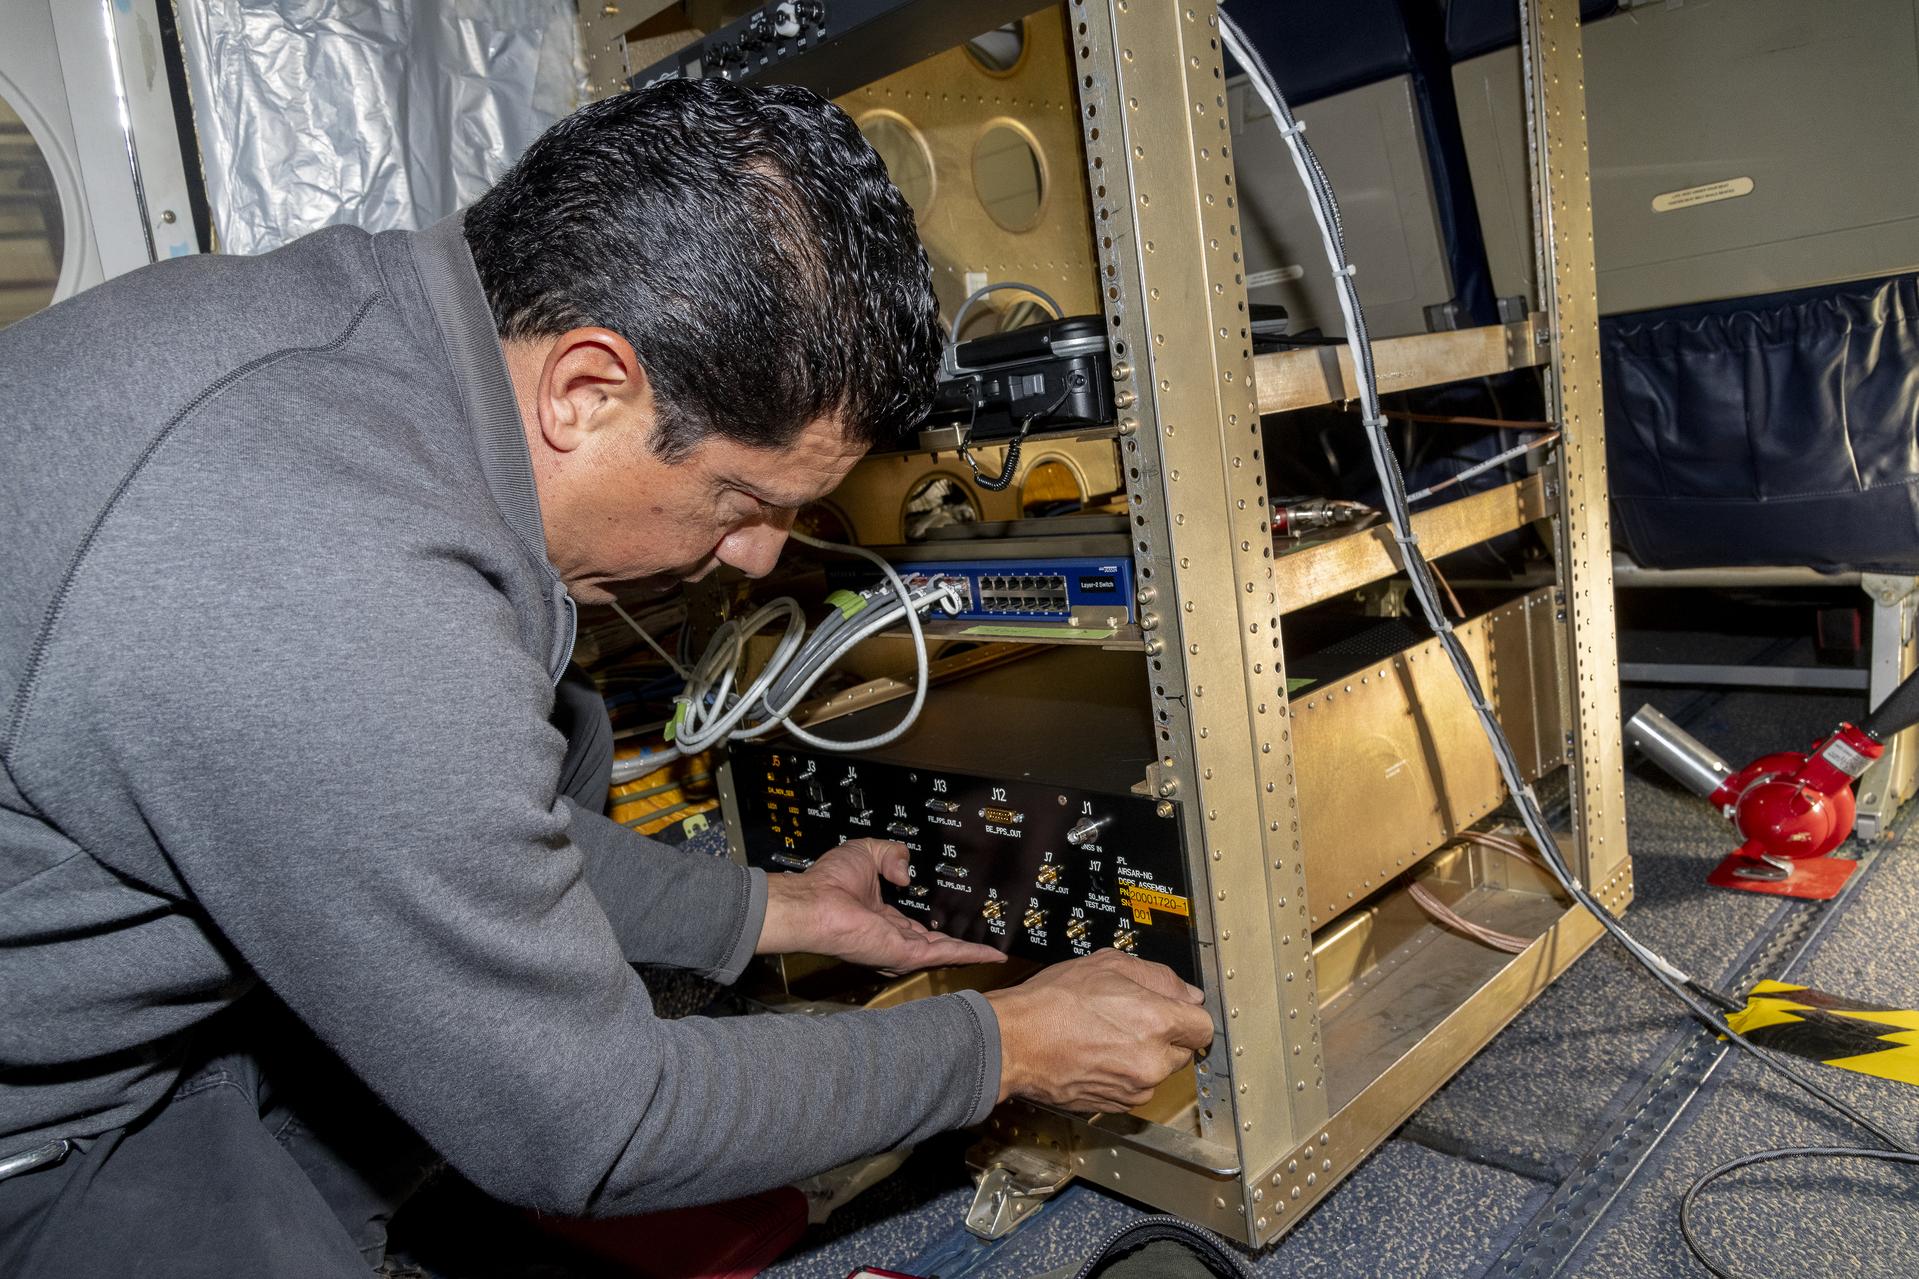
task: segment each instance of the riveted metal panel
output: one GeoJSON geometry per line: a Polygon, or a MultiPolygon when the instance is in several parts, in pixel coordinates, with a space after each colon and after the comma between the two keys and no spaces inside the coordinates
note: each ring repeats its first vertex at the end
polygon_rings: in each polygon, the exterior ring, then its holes
{"type": "Polygon", "coordinates": [[[1582,908],[1573,907],[1494,977],[1461,1004],[1389,1068],[1349,1100],[1319,1130],[1249,1180],[1248,1187],[1259,1205],[1252,1222],[1254,1243],[1266,1243],[1289,1230],[1489,1040],[1597,939],[1601,930],[1596,920],[1582,908]]]}
{"type": "MultiPolygon", "coordinates": [[[[1353,907],[1503,804],[1507,798],[1490,747],[1455,673],[1435,638],[1297,695],[1292,716],[1299,747],[1297,770],[1311,925],[1316,929],[1353,907]]],[[[1550,600],[1544,592],[1510,602],[1454,628],[1481,677],[1528,781],[1540,776],[1539,730],[1559,735],[1554,652],[1533,652],[1531,616],[1550,600]]]]}
{"type": "Polygon", "coordinates": [[[1623,766],[1609,519],[1582,50],[1577,0],[1521,0],[1539,278],[1550,285],[1541,302],[1553,346],[1548,371],[1549,415],[1561,424],[1562,441],[1555,453],[1556,554],[1561,607],[1568,632],[1568,738],[1573,772],[1572,810],[1578,869],[1589,884],[1610,879],[1626,860],[1623,766]]]}
{"type": "MultiPolygon", "coordinates": [[[[923,188],[897,173],[893,175],[914,203],[919,232],[931,259],[942,312],[948,320],[990,269],[992,278],[1035,284],[1048,291],[1070,316],[1098,310],[1080,136],[1061,9],[1044,7],[1022,22],[1022,55],[1006,72],[991,71],[963,48],[953,48],[835,99],[864,131],[886,122],[906,146],[917,151],[928,172],[923,188]],[[1038,176],[1038,206],[1030,226],[1009,230],[992,215],[977,181],[977,150],[995,131],[1015,133],[1027,144],[1038,176]]],[[[990,297],[981,307],[996,309],[1017,305],[1022,295],[1007,293],[990,297]]]]}

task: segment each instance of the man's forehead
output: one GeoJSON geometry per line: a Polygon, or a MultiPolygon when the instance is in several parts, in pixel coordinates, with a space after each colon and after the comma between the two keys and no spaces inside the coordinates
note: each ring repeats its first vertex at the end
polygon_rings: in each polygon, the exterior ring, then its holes
{"type": "Polygon", "coordinates": [[[717,459],[723,471],[750,485],[758,495],[782,505],[801,505],[829,493],[866,452],[866,445],[850,440],[836,418],[827,417],[812,421],[788,446],[772,449],[755,448],[729,441],[714,441],[724,446],[717,459]]]}

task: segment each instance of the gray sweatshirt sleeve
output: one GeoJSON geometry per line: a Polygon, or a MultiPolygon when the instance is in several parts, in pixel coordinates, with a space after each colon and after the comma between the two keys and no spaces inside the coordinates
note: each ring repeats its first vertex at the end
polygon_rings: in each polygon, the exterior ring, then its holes
{"type": "MultiPolygon", "coordinates": [[[[115,843],[157,839],[213,931],[457,1169],[494,1196],[548,1211],[610,1215],[737,1196],[983,1118],[998,1093],[999,1047],[992,1008],[978,995],[944,996],[878,1012],[659,1021],[627,954],[683,952],[721,972],[732,965],[761,888],[730,866],[678,867],[660,902],[691,903],[706,884],[717,900],[686,924],[711,922],[720,935],[698,943],[646,906],[608,913],[587,882],[588,859],[615,855],[604,830],[555,797],[563,740],[545,721],[552,690],[542,665],[524,650],[513,613],[482,567],[420,535],[403,557],[344,538],[287,547],[241,501],[192,507],[217,555],[186,561],[132,518],[105,529],[93,554],[117,570],[76,580],[34,710],[91,742],[84,759],[47,760],[39,793],[62,804],[89,848],[110,861],[115,843]]],[[[637,897],[664,863],[643,848],[627,867],[637,897]]]]}
{"type": "Polygon", "coordinates": [[[743,868],[730,861],[670,848],[569,802],[572,837],[582,852],[585,879],[607,915],[628,961],[691,968],[721,983],[734,982],[752,957],[764,923],[767,897],[766,873],[756,868],[743,868]]]}

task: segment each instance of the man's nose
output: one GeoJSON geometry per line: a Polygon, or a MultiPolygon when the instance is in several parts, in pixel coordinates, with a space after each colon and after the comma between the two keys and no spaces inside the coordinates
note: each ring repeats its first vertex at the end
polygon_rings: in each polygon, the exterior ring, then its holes
{"type": "Polygon", "coordinates": [[[788,530],[783,523],[766,522],[753,524],[728,534],[717,547],[717,558],[750,577],[763,577],[772,570],[787,539],[788,530]]]}

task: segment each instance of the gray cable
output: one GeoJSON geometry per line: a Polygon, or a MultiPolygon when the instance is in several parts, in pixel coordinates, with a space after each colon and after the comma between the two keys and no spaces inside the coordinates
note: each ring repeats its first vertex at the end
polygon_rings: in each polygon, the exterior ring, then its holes
{"type": "Polygon", "coordinates": [[[659,656],[665,661],[675,674],[684,679],[690,676],[690,671],[672,655],[665,650],[651,634],[624,609],[616,598],[608,601],[614,612],[659,656]]]}
{"type": "Polygon", "coordinates": [[[790,537],[814,548],[858,555],[877,563],[885,579],[879,587],[859,593],[866,602],[853,620],[836,608],[809,635],[799,603],[791,597],[779,597],[741,620],[726,622],[715,634],[678,697],[670,730],[675,747],[690,756],[728,739],[752,739],[782,727],[797,740],[822,749],[852,751],[875,749],[896,740],[911,728],[924,704],[930,663],[919,614],[938,606],[954,612],[964,605],[958,581],[936,577],[909,588],[891,564],[863,548],[826,542],[794,530],[790,537]],[[813,686],[856,645],[904,617],[917,660],[915,694],[905,717],[891,729],[858,742],[819,738],[787,720],[813,686]],[[734,693],[751,637],[783,617],[787,624],[770,658],[742,692],[734,693]]]}
{"type": "Polygon", "coordinates": [[[965,319],[979,301],[993,292],[1015,290],[1029,294],[1045,304],[1055,320],[1064,318],[1063,310],[1049,294],[1033,285],[1017,281],[996,281],[988,284],[970,294],[957,309],[950,327],[949,340],[942,355],[942,376],[951,377],[963,371],[957,360],[957,350],[962,341],[960,336],[965,319]]]}
{"type": "Polygon", "coordinates": [[[1559,432],[1552,431],[1531,438],[1467,468],[1436,484],[1407,495],[1406,500],[1409,504],[1418,502],[1446,489],[1463,483],[1528,452],[1551,444],[1559,438],[1559,432]]]}

